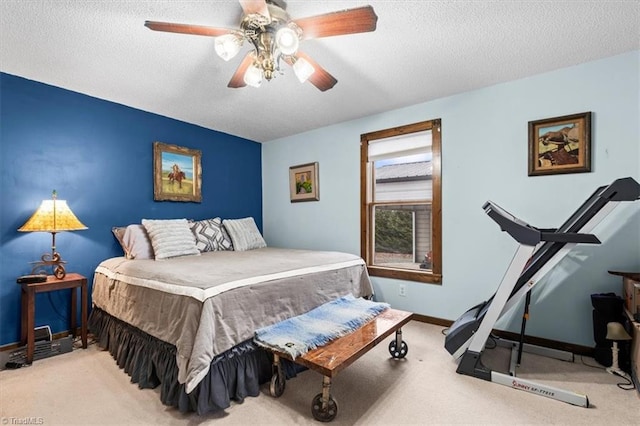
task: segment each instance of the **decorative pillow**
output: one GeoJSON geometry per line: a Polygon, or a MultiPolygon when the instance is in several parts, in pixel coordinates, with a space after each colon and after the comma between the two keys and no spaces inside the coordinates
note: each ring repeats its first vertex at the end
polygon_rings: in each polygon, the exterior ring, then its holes
{"type": "Polygon", "coordinates": [[[154,259],[153,247],[145,229],[141,224],[132,224],[125,227],[116,227],[112,228],[112,231],[122,248],[127,259],[154,259]]]}
{"type": "Polygon", "coordinates": [[[196,240],[196,245],[200,252],[228,250],[233,250],[232,242],[222,224],[221,218],[217,217],[216,218],[190,222],[189,224],[196,240]]]}
{"type": "Polygon", "coordinates": [[[223,224],[231,238],[234,250],[239,251],[243,251],[266,247],[266,243],[259,231],[253,217],[248,217],[246,218],[228,220],[230,219],[224,219],[223,224]]]}
{"type": "Polygon", "coordinates": [[[156,260],[160,260],[174,257],[190,255],[201,255],[195,244],[195,239],[186,219],[153,220],[143,219],[142,224],[147,232],[152,244],[156,260]]]}

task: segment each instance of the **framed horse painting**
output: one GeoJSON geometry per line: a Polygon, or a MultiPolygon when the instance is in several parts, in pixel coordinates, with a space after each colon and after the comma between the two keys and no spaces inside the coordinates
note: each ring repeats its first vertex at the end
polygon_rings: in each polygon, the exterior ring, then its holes
{"type": "Polygon", "coordinates": [[[201,191],[202,172],[201,167],[201,151],[158,142],[154,142],[153,148],[154,152],[154,200],[159,201],[201,202],[202,198],[201,191]]]}

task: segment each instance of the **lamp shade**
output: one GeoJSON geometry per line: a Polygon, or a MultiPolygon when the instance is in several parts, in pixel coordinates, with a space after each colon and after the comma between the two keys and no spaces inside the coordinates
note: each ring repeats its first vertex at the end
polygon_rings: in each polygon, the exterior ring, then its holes
{"type": "Polygon", "coordinates": [[[276,32],[275,39],[276,44],[280,50],[283,54],[288,55],[294,54],[297,50],[299,45],[299,40],[298,36],[294,30],[288,27],[283,27],[276,32]]]}
{"type": "Polygon", "coordinates": [[[43,200],[40,206],[37,210],[18,231],[23,232],[50,232],[54,233],[64,231],[72,231],[89,229],[84,224],[80,222],[68,206],[65,200],[51,199],[53,200],[43,200]]]}
{"type": "Polygon", "coordinates": [[[216,38],[214,46],[216,52],[220,57],[226,61],[228,61],[237,55],[241,48],[242,44],[242,38],[241,38],[235,34],[227,34],[216,38]]]}
{"type": "Polygon", "coordinates": [[[262,73],[261,69],[256,66],[252,64],[252,65],[248,67],[244,75],[244,82],[248,85],[254,87],[260,87],[262,80],[262,73]]]}
{"type": "Polygon", "coordinates": [[[298,58],[293,65],[293,69],[296,76],[302,84],[315,72],[315,68],[306,60],[303,58],[298,58]]]}
{"type": "Polygon", "coordinates": [[[627,332],[624,328],[622,324],[618,322],[609,322],[607,325],[607,332],[606,339],[615,341],[632,340],[632,338],[627,332]]]}

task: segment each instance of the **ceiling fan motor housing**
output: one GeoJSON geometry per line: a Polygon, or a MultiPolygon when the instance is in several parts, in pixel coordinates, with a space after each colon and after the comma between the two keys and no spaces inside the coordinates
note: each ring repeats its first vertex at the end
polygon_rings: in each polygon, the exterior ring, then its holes
{"type": "MultiPolygon", "coordinates": [[[[285,8],[287,4],[283,2],[267,1],[268,12],[270,16],[266,17],[258,13],[245,14],[240,25],[243,37],[254,45],[255,49],[255,55],[254,59],[258,66],[263,70],[264,78],[270,81],[275,75],[275,71],[280,68],[279,63],[280,57],[285,54],[279,48],[275,38],[277,31],[282,28],[290,28],[299,41],[302,36],[302,31],[291,19],[288,13],[278,3],[283,3],[285,8]]],[[[285,55],[291,55],[295,53],[294,51],[285,55]]]]}

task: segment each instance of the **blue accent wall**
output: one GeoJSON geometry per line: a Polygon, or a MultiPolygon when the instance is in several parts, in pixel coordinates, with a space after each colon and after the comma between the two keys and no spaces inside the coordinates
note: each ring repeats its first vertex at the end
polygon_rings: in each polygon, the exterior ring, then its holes
{"type": "MultiPolygon", "coordinates": [[[[89,229],[84,231],[59,233],[56,237],[56,246],[66,263],[66,270],[88,276],[91,287],[93,272],[101,260],[123,254],[111,232],[111,227],[140,222],[142,218],[180,218],[201,219],[214,217],[231,218],[253,216],[262,231],[261,144],[252,141],[4,73],[0,74],[0,345],[18,342],[20,337],[20,289],[15,278],[31,271],[30,263],[50,251],[51,235],[47,233],[22,233],[17,231],[37,208],[42,200],[51,198],[52,190],[57,190],[59,199],[65,200],[76,215],[89,229]],[[153,201],[153,145],[156,141],[202,151],[202,203],[153,201]]],[[[68,330],[69,310],[69,290],[36,295],[36,326],[50,325],[53,333],[68,330]]]]}

